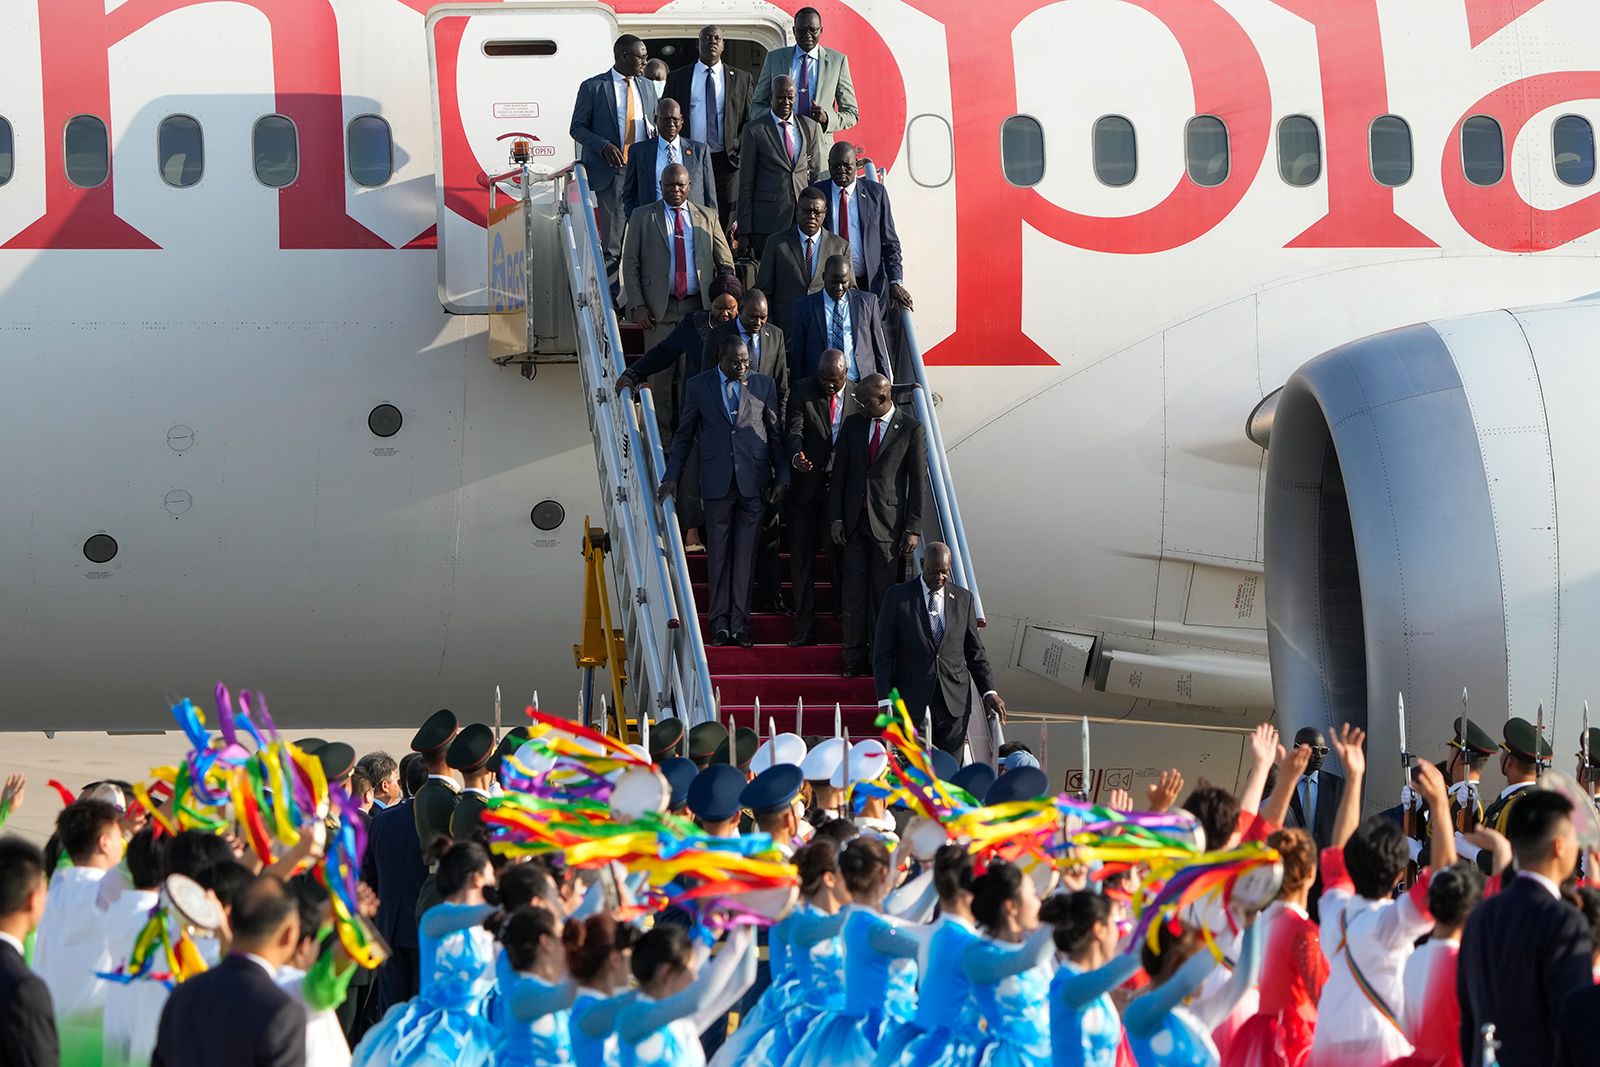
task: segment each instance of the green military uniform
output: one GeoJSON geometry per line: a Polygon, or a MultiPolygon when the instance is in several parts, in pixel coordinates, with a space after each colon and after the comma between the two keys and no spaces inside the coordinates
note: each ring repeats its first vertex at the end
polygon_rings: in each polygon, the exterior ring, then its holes
{"type": "Polygon", "coordinates": [[[674,717],[668,717],[652,724],[649,733],[649,749],[652,762],[658,765],[664,764],[667,760],[684,756],[683,745],[686,734],[685,728],[681,719],[674,717]]]}
{"type": "MultiPolygon", "coordinates": [[[[1534,725],[1521,718],[1509,718],[1503,729],[1502,748],[1525,763],[1536,765],[1551,758],[1552,752],[1550,746],[1538,733],[1534,725]]],[[[1533,782],[1511,783],[1484,810],[1482,823],[1505,836],[1510,817],[1522,795],[1535,786],[1533,782]]],[[[1486,874],[1490,872],[1490,853],[1484,852],[1478,856],[1478,865],[1486,874]]]]}
{"type": "MultiPolygon", "coordinates": [[[[446,759],[449,766],[467,776],[481,775],[497,751],[492,728],[482,723],[474,723],[462,729],[450,744],[446,759]]],[[[487,807],[488,793],[480,789],[466,789],[460,794],[451,816],[448,833],[457,841],[472,839],[479,827],[479,818],[487,807]]]]}
{"type": "MultiPolygon", "coordinates": [[[[1453,736],[1449,746],[1460,751],[1464,760],[1482,759],[1496,752],[1499,747],[1491,735],[1469,719],[1457,717],[1453,724],[1453,736]]],[[[1451,827],[1461,826],[1461,814],[1465,807],[1466,790],[1459,787],[1465,783],[1454,783],[1449,790],[1451,827]]],[[[1426,811],[1421,811],[1421,829],[1418,837],[1421,847],[1421,856],[1426,857],[1430,852],[1432,831],[1431,821],[1426,811]]],[[[1482,825],[1485,814],[1480,795],[1474,802],[1474,825],[1482,825]]],[[[1448,761],[1436,765],[1444,779],[1449,782],[1448,761]]]]}
{"type": "MultiPolygon", "coordinates": [[[[439,837],[449,836],[451,820],[460,797],[460,787],[452,778],[431,775],[413,796],[413,812],[418,839],[425,863],[431,846],[439,837]]],[[[442,709],[432,715],[414,735],[411,744],[412,750],[432,761],[449,746],[457,731],[457,719],[452,711],[442,709]]],[[[430,864],[430,871],[419,890],[416,915],[419,919],[430,908],[440,902],[430,864]]]]}
{"type": "MultiPolygon", "coordinates": [[[[688,733],[688,755],[702,771],[713,763],[716,752],[728,738],[728,730],[720,723],[713,721],[695,725],[688,733]]],[[[728,762],[725,755],[722,762],[728,762]]]]}

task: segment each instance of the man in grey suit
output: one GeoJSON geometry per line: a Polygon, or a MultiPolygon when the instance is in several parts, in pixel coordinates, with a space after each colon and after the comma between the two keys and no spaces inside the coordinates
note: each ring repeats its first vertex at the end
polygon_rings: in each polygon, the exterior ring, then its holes
{"type": "Polygon", "coordinates": [[[622,229],[627,217],[622,210],[622,180],[632,144],[649,136],[649,118],[656,111],[657,97],[654,85],[642,76],[648,50],[640,38],[630,34],[620,36],[614,44],[614,64],[612,69],[581,82],[573,109],[570,132],[581,148],[579,162],[584,164],[597,205],[600,236],[608,273],[615,281],[620,255],[622,229]]]}
{"type": "Polygon", "coordinates": [[[872,373],[881,373],[892,382],[896,380],[894,364],[882,327],[879,301],[871,294],[853,287],[848,253],[829,257],[824,266],[824,284],[822,290],[805,297],[793,305],[787,342],[791,363],[791,378],[812,377],[817,372],[822,352],[829,348],[845,352],[849,379],[856,383],[872,373]]]}
{"type": "Polygon", "coordinates": [[[792,227],[799,194],[821,174],[824,166],[820,129],[814,121],[797,114],[794,109],[796,94],[793,81],[785,74],[774,81],[772,108],[762,119],[749,122],[743,133],[739,176],[738,243],[760,258],[768,236],[792,227]]]}
{"type": "Polygon", "coordinates": [[[814,186],[801,191],[796,211],[796,226],[770,236],[760,261],[756,285],[768,293],[772,304],[773,320],[787,334],[793,330],[792,311],[795,303],[809,294],[820,291],[824,284],[824,264],[835,255],[850,255],[850,247],[847,242],[823,228],[827,210],[826,194],[814,186]]]}
{"type": "Polygon", "coordinates": [[[786,75],[793,80],[798,92],[798,113],[817,122],[831,143],[835,135],[854,126],[859,120],[856,97],[847,57],[842,53],[821,47],[822,21],[816,8],[806,7],[797,12],[794,25],[795,46],[777,48],[767,55],[752,98],[750,116],[752,120],[764,117],[772,106],[777,78],[786,75]]]}
{"type": "MultiPolygon", "coordinates": [[[[710,284],[717,272],[732,270],[732,256],[714,212],[688,200],[691,185],[687,169],[676,163],[663,170],[662,199],[637,208],[629,218],[622,259],[623,292],[630,319],[645,330],[646,349],[655,346],[690,310],[711,308],[710,284]]],[[[669,426],[677,390],[671,371],[652,378],[660,418],[669,426]]]]}
{"type": "Polygon", "coordinates": [[[713,646],[727,645],[731,638],[744,648],[753,644],[749,629],[749,598],[757,537],[766,505],[779,503],[790,479],[788,463],[783,462],[783,431],[776,382],[764,375],[750,373],[750,354],[743,341],[734,335],[723,338],[718,367],[695,376],[686,385],[684,407],[658,497],[673,495],[694,446],[699,445],[700,483],[705,515],[710,597],[709,612],[713,646]]]}
{"type": "Polygon", "coordinates": [[[639,206],[661,199],[660,179],[667,167],[675,163],[682,164],[690,175],[690,200],[718,214],[718,198],[709,147],[682,135],[683,117],[678,103],[670,98],[663,98],[658,103],[655,115],[656,135],[632,145],[622,185],[623,217],[630,217],[639,206]]]}

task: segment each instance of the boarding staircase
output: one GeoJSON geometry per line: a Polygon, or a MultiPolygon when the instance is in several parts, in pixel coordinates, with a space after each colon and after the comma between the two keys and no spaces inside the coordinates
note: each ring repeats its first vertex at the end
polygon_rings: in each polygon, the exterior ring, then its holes
{"type": "MultiPolygon", "coordinates": [[[[871,677],[844,678],[837,591],[827,582],[828,568],[819,556],[815,646],[789,648],[793,617],[777,613],[752,615],[753,647],[709,647],[710,633],[702,604],[709,602],[706,555],[685,553],[673,499],[658,502],[655,493],[666,464],[650,389],[614,391],[613,383],[628,364],[622,334],[609,294],[592,197],[584,167],[577,165],[545,178],[523,172],[522,190],[545,180],[556,184],[556,222],[572,300],[582,392],[593,436],[616,610],[623,634],[628,682],[624,718],[679,716],[691,725],[714,719],[754,728],[764,738],[775,728],[805,734],[833,734],[837,709],[844,728],[857,738],[873,731],[877,699],[871,677]]],[[[933,509],[925,523],[924,540],[941,539],[952,547],[954,581],[972,591],[982,620],[983,608],[931,389],[908,312],[902,330],[915,380],[896,384],[897,401],[909,406],[925,428],[933,509]]],[[[781,559],[784,596],[793,603],[786,554],[781,559]]],[[[865,179],[880,180],[875,166],[864,160],[865,179]]],[[[585,709],[586,722],[600,723],[593,706],[585,709]]]]}

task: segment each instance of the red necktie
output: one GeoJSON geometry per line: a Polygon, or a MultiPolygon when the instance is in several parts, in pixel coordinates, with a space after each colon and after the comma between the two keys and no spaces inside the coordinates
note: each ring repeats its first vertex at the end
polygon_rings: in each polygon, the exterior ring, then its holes
{"type": "Polygon", "coordinates": [[[796,160],[796,154],[795,145],[791,133],[790,124],[783,121],[782,126],[785,146],[789,161],[792,165],[796,160]]]}
{"type": "Polygon", "coordinates": [[[869,463],[874,462],[878,455],[880,445],[882,428],[883,424],[881,420],[874,419],[873,432],[869,445],[869,463]]]}
{"type": "Polygon", "coordinates": [[[836,437],[836,428],[838,424],[838,417],[839,393],[835,392],[830,398],[829,420],[830,436],[836,437]]]}
{"type": "Polygon", "coordinates": [[[815,272],[814,245],[814,238],[808,237],[805,243],[805,250],[808,282],[815,272]]]}
{"type": "Polygon", "coordinates": [[[838,217],[838,235],[848,243],[850,239],[849,216],[849,189],[841,190],[838,217]]]}
{"type": "Polygon", "coordinates": [[[674,210],[675,226],[674,249],[674,284],[673,289],[674,297],[680,300],[686,299],[688,295],[687,275],[688,267],[682,207],[674,210]]]}

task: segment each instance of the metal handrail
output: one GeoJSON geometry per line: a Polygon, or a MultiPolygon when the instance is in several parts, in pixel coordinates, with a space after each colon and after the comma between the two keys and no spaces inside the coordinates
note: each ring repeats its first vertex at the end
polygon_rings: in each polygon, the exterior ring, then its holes
{"type": "MultiPolygon", "coordinates": [[[[950,543],[954,576],[957,582],[972,594],[978,625],[986,625],[986,619],[962,517],[931,387],[909,309],[901,308],[901,324],[906,350],[915,378],[912,399],[918,418],[923,424],[928,445],[929,473],[942,530],[950,543]]],[[[866,180],[881,184],[881,171],[869,157],[858,159],[866,180]]]]}
{"type": "MultiPolygon", "coordinates": [[[[716,718],[713,688],[673,500],[657,501],[656,494],[665,466],[653,402],[648,389],[624,389],[617,399],[616,418],[620,420],[620,442],[615,422],[604,435],[610,450],[646,460],[626,468],[634,474],[618,507],[641,518],[648,550],[642,550],[629,523],[623,522],[626,563],[642,597],[645,587],[641,553],[650,556],[653,574],[666,608],[662,622],[669,647],[677,646],[667,665],[661,663],[653,612],[645,599],[636,603],[643,623],[645,663],[656,711],[669,706],[691,725],[716,718]]],[[[597,267],[604,262],[585,167],[576,165],[569,180],[584,210],[573,212],[566,196],[562,196],[562,230],[570,243],[568,265],[575,302],[581,311],[593,300],[595,315],[578,315],[587,342],[579,360],[589,379],[584,385],[592,411],[609,407],[614,380],[624,370],[623,347],[604,278],[581,279],[582,258],[577,255],[574,215],[580,216],[591,263],[597,267]],[[596,335],[596,316],[605,334],[596,335]]],[[[621,454],[609,458],[620,465],[621,454]]]]}

